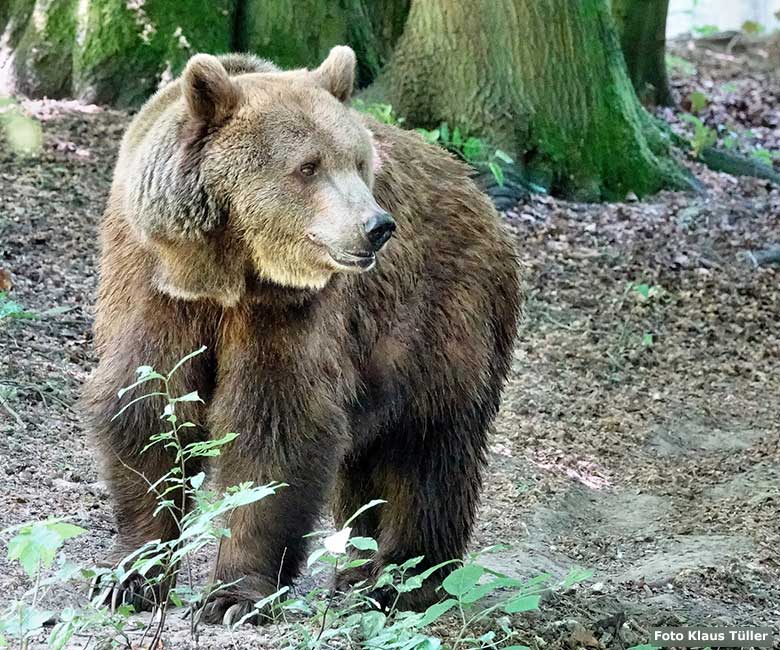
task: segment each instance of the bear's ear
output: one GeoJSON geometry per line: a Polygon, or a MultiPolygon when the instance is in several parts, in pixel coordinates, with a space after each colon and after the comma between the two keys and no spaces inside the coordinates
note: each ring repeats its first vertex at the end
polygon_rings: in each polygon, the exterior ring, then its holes
{"type": "Polygon", "coordinates": [[[356,56],[353,50],[347,46],[336,46],[330,50],[329,55],[314,72],[316,76],[318,85],[327,90],[340,101],[344,102],[350,99],[354,85],[356,62],[356,56]]]}
{"type": "Polygon", "coordinates": [[[241,96],[240,89],[230,78],[224,66],[216,57],[205,54],[197,54],[190,59],[182,76],[182,92],[190,114],[196,119],[209,125],[222,123],[230,117],[238,104],[241,96]]]}

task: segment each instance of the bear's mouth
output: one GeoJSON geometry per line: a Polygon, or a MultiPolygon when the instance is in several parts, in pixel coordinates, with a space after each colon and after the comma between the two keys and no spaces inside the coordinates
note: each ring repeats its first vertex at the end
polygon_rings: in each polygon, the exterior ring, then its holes
{"type": "Polygon", "coordinates": [[[376,257],[374,253],[364,253],[360,254],[346,251],[337,251],[329,250],[330,257],[340,266],[352,270],[356,269],[363,271],[369,270],[375,265],[376,257]]]}

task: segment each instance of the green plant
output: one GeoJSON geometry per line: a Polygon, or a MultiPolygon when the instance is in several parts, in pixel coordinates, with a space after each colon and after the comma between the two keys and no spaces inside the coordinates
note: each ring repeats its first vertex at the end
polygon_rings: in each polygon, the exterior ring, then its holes
{"type": "Polygon", "coordinates": [[[383,103],[367,103],[361,99],[355,99],[352,103],[353,108],[361,112],[368,114],[381,123],[391,125],[400,126],[405,122],[405,118],[396,116],[391,105],[383,103]]]}
{"type": "Polygon", "coordinates": [[[64,313],[74,308],[67,306],[61,306],[55,307],[39,312],[26,310],[22,305],[12,300],[8,297],[6,292],[0,292],[0,321],[7,319],[19,319],[34,320],[45,317],[57,315],[64,313]]]}
{"type": "MultiPolygon", "coordinates": [[[[105,647],[160,647],[170,604],[189,609],[190,633],[197,645],[200,607],[219,589],[228,586],[216,582],[197,587],[192,581],[191,556],[208,544],[217,544],[229,534],[229,517],[236,509],[270,496],[284,484],[256,486],[247,483],[227,489],[221,496],[204,489],[205,473],[188,476],[185,468],[191,459],[214,457],[237,436],[233,432],[213,440],[185,443],[185,433],[195,425],[177,415],[182,404],[201,400],[196,392],[174,395],[170,383],[178,369],[205,350],[201,348],[179,360],[165,375],[146,365],[137,368],[137,381],[119,392],[120,398],[148,385],[154,388],[128,401],[115,417],[142,400],[161,398],[163,431],[151,437],[145,451],[162,444],[171,454],[174,462],[168,473],[153,482],[144,477],[157,500],[157,516],[166,511],[178,521],[179,535],[171,541],[151,541],[124,558],[115,569],[84,568],[68,561],[61,552],[64,542],[87,531],[58,518],[9,528],[8,558],[19,563],[33,582],[32,588],[0,614],[0,648],[15,638],[25,650],[33,637],[44,634],[44,624],[55,623],[47,638],[49,648],[64,649],[75,636],[89,636],[105,647]],[[135,575],[142,579],[157,613],[144,625],[130,618],[132,606],[109,607],[105,600],[113,588],[135,575]],[[48,588],[72,582],[81,583],[92,581],[97,595],[57,612],[40,607],[48,588]],[[184,506],[188,499],[194,504],[188,511],[184,506]],[[54,575],[44,576],[56,563],[54,575]]],[[[420,571],[423,556],[386,566],[375,581],[360,581],[343,594],[319,587],[300,597],[290,597],[286,586],[255,604],[255,610],[231,626],[230,632],[257,612],[277,623],[277,642],[293,650],[318,650],[344,644],[369,650],[438,650],[444,640],[431,634],[429,626],[449,616],[457,626],[449,646],[454,650],[523,650],[526,646],[514,644],[520,635],[512,626],[511,615],[538,609],[542,593],[555,587],[566,589],[592,575],[576,568],[558,585],[546,574],[527,581],[513,578],[479,563],[482,556],[502,547],[491,547],[462,559],[452,559],[420,571]],[[456,565],[439,587],[441,600],[421,613],[400,610],[401,596],[422,588],[442,567],[456,565]],[[377,590],[389,595],[385,611],[378,610],[377,590]]],[[[306,562],[313,575],[325,572],[335,578],[339,571],[360,568],[371,561],[379,546],[374,538],[352,535],[352,523],[366,511],[386,503],[375,499],[359,509],[338,532],[318,531],[309,536],[320,540],[306,562]]]]}
{"type": "Polygon", "coordinates": [[[780,161],[780,151],[769,151],[760,146],[757,146],[752,150],[751,155],[760,162],[769,166],[772,166],[775,161],[780,161]]]}
{"type": "Polygon", "coordinates": [[[175,373],[186,363],[207,349],[202,347],[180,359],[167,374],[161,374],[148,365],[137,368],[138,380],[118,392],[120,398],[142,385],[155,382],[158,389],[145,393],[129,402],[117,413],[116,418],[135,403],[160,396],[166,402],[160,418],[168,424],[167,429],[151,437],[143,452],[160,444],[172,453],[175,465],[164,475],[153,482],[144,477],[157,500],[155,516],[166,510],[178,524],[179,536],[169,541],[151,541],[126,558],[109,576],[108,585],[122,583],[131,576],[141,576],[152,595],[167,594],[151,606],[160,612],[152,636],[152,648],[159,642],[170,603],[191,609],[191,634],[196,639],[200,615],[200,608],[214,592],[227,586],[217,582],[207,584],[202,590],[194,587],[190,564],[192,555],[209,544],[218,543],[231,533],[221,522],[238,508],[254,503],[271,495],[285,484],[275,483],[259,487],[246,482],[230,488],[221,496],[203,488],[205,472],[188,477],[187,467],[194,459],[220,456],[221,448],[238,437],[236,433],[227,433],[220,438],[184,443],[185,430],[196,426],[193,422],[179,420],[176,407],[182,403],[202,401],[196,391],[178,396],[171,393],[171,381],[175,373]],[[183,566],[187,567],[185,585],[181,586],[178,579],[183,566]],[[195,505],[188,510],[187,504],[191,502],[195,505]]]}
{"type": "Polygon", "coordinates": [[[765,31],[765,27],[761,24],[755,21],[751,20],[747,20],[742,24],[741,29],[745,34],[753,35],[757,35],[762,33],[765,31]]]}
{"type": "Polygon", "coordinates": [[[656,285],[649,285],[645,283],[632,283],[628,285],[635,298],[640,302],[648,302],[666,297],[667,294],[663,287],[656,285]]]}
{"type": "Polygon", "coordinates": [[[151,598],[156,599],[159,593],[168,595],[151,603],[157,614],[143,631],[141,645],[148,635],[151,647],[158,647],[170,604],[190,608],[191,635],[197,640],[200,606],[218,589],[227,586],[215,581],[197,589],[192,581],[191,555],[208,545],[219,543],[230,531],[222,522],[237,509],[268,497],[284,485],[279,483],[257,486],[247,483],[229,488],[221,496],[204,488],[205,473],[187,476],[186,465],[194,459],[218,456],[222,447],[236,438],[234,432],[211,440],[184,443],[184,431],[196,425],[178,418],[177,407],[182,403],[200,401],[197,391],[175,396],[171,391],[171,379],[185,363],[205,351],[205,347],[183,357],[167,374],[161,374],[148,365],[137,368],[137,381],[119,391],[119,398],[141,386],[155,381],[157,389],[134,398],[117,413],[116,418],[135,403],[152,398],[162,398],[165,404],[160,419],[167,424],[164,431],[152,436],[144,451],[161,444],[171,453],[175,463],[166,474],[153,482],[141,475],[158,501],[155,516],[167,510],[179,527],[179,535],[170,541],[153,540],[126,556],[115,569],[81,569],[63,562],[61,571],[42,582],[42,569],[48,568],[64,540],[85,531],[59,520],[23,525],[9,543],[9,559],[19,561],[35,582],[33,589],[0,617],[0,634],[20,639],[23,643],[49,619],[59,619],[49,637],[49,647],[64,648],[74,635],[101,629],[112,638],[123,635],[132,606],[122,606],[113,611],[105,606],[112,589],[132,577],[141,577],[151,598]],[[91,580],[95,596],[81,607],[68,608],[57,616],[37,609],[41,585],[63,583],[74,579],[91,580]],[[187,568],[185,584],[176,584],[183,568],[187,568]]]}
{"type": "Polygon", "coordinates": [[[446,122],[442,122],[438,128],[431,130],[417,129],[428,143],[437,144],[451,151],[473,166],[485,165],[493,175],[499,186],[503,186],[505,181],[503,168],[500,163],[513,164],[512,158],[502,150],[492,148],[483,140],[477,137],[464,135],[458,126],[451,130],[446,122]]]}
{"type": "Polygon", "coordinates": [[[691,105],[692,110],[697,113],[699,113],[705,109],[709,105],[709,100],[707,96],[700,91],[695,91],[690,94],[689,98],[691,105]]]}
{"type": "Polygon", "coordinates": [[[8,298],[6,292],[0,292],[0,321],[7,318],[10,319],[33,319],[37,317],[34,312],[27,311],[18,303],[8,298]]]}
{"type": "Polygon", "coordinates": [[[716,25],[709,24],[705,25],[699,26],[693,28],[693,32],[700,37],[706,37],[711,36],[720,32],[720,28],[716,25]]]}
{"type": "Polygon", "coordinates": [[[16,533],[8,543],[7,558],[11,561],[18,561],[34,584],[21,600],[15,601],[4,611],[0,614],[0,647],[8,645],[8,637],[19,639],[21,648],[27,648],[31,637],[38,633],[53,616],[53,612],[39,608],[39,603],[48,583],[44,577],[44,571],[52,566],[59,550],[65,541],[86,532],[84,529],[59,519],[51,519],[46,521],[19,525],[2,531],[3,534],[16,533]]]}
{"type": "MultiPolygon", "coordinates": [[[[278,602],[272,607],[274,618],[288,624],[278,640],[297,650],[315,650],[344,644],[371,650],[402,648],[410,650],[434,650],[442,647],[443,639],[430,634],[428,627],[448,616],[454,622],[456,631],[448,642],[452,650],[498,649],[519,650],[527,646],[513,644],[519,634],[512,628],[510,615],[538,609],[541,593],[551,588],[551,578],[547,574],[528,581],[515,579],[480,564],[479,557],[503,547],[491,547],[468,557],[465,561],[450,560],[421,571],[416,570],[424,558],[418,557],[385,567],[375,582],[359,582],[339,599],[333,591],[316,590],[301,598],[278,602]],[[438,571],[446,565],[458,565],[443,581],[440,588],[441,600],[422,612],[401,611],[397,606],[402,596],[419,589],[438,571]],[[381,590],[388,607],[380,612],[372,595],[381,590]],[[492,622],[495,629],[479,634],[476,630],[488,622],[492,622]],[[290,613],[305,615],[303,622],[290,622],[290,613]]],[[[349,524],[366,509],[379,506],[385,502],[378,500],[364,506],[350,518],[342,529],[330,535],[321,530],[311,535],[320,537],[320,544],[309,556],[308,564],[314,573],[331,572],[334,578],[339,570],[359,567],[371,561],[370,554],[377,552],[378,544],[371,537],[352,537],[349,524]]],[[[590,577],[591,573],[577,568],[559,586],[564,589],[590,577]]]]}
{"type": "Polygon", "coordinates": [[[665,58],[667,67],[670,71],[689,76],[695,75],[698,69],[690,62],[678,56],[671,54],[666,54],[665,58]]]}
{"type": "Polygon", "coordinates": [[[694,126],[694,135],[690,142],[691,148],[691,154],[696,158],[700,157],[702,153],[706,148],[714,145],[717,141],[717,134],[715,130],[705,125],[701,119],[691,114],[683,114],[680,118],[694,126]]]}
{"type": "Polygon", "coordinates": [[[40,150],[42,142],[42,133],[40,123],[27,115],[19,108],[13,100],[7,97],[0,97],[0,128],[11,150],[20,155],[34,155],[40,150]]]}
{"type": "MultiPolygon", "coordinates": [[[[451,151],[470,164],[476,166],[482,165],[486,166],[500,186],[504,186],[505,178],[501,163],[513,164],[512,158],[500,149],[493,149],[482,139],[472,136],[464,136],[458,126],[451,131],[447,123],[443,121],[438,128],[430,130],[419,128],[417,130],[429,144],[436,144],[451,151]]],[[[367,103],[361,99],[354,99],[352,105],[355,109],[371,116],[381,123],[399,126],[404,124],[406,118],[397,116],[390,104],[378,103],[367,103]]]]}

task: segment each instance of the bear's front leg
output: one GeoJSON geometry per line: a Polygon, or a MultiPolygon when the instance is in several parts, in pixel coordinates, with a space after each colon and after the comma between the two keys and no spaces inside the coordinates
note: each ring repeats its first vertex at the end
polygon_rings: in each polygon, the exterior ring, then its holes
{"type": "MultiPolygon", "coordinates": [[[[238,346],[220,350],[218,388],[211,408],[210,429],[216,436],[235,431],[239,436],[224,448],[219,459],[219,484],[223,489],[249,480],[258,485],[276,481],[287,484],[276,493],[255,504],[234,511],[227,523],[232,535],[222,541],[213,577],[222,583],[237,583],[216,592],[202,612],[203,622],[231,624],[251,611],[257,601],[292,583],[306,558],[305,535],[314,529],[330,490],[346,445],[348,426],[337,382],[327,380],[322,370],[304,367],[307,356],[294,347],[277,351],[262,349],[247,336],[238,346]]],[[[262,623],[259,613],[249,622],[262,623]]]]}
{"type": "MultiPolygon", "coordinates": [[[[170,509],[160,509],[159,491],[149,488],[177,465],[176,453],[161,444],[149,446],[151,437],[165,430],[167,423],[160,418],[166,403],[160,394],[163,385],[158,380],[142,385],[120,399],[117,392],[137,380],[136,368],[149,364],[162,373],[169,371],[181,358],[209,341],[208,329],[190,306],[161,300],[151,296],[109,324],[104,323],[99,365],[86,384],[81,404],[88,430],[102,457],[102,475],[111,493],[117,530],[114,547],[100,564],[112,568],[122,564],[126,557],[151,540],[171,540],[179,535],[179,519],[189,505],[180,491],[175,490],[166,497],[176,504],[170,509]],[[152,393],[158,396],[138,399],[143,395],[152,393]]],[[[151,588],[147,576],[132,574],[120,584],[102,584],[95,590],[108,605],[132,604],[136,610],[152,609],[164,600],[174,579],[151,588]]],[[[182,366],[167,384],[173,397],[197,390],[206,400],[213,381],[212,355],[205,353],[195,357],[182,366]]],[[[205,406],[198,402],[181,402],[177,412],[181,420],[204,424],[206,419],[205,406]]],[[[200,427],[183,429],[182,444],[206,438],[206,432],[200,427]]],[[[200,470],[200,463],[195,458],[186,468],[192,475],[200,470]]]]}

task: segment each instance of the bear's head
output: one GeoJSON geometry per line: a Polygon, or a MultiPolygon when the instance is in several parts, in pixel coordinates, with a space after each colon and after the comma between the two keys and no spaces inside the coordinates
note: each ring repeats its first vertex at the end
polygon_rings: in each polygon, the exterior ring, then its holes
{"type": "Polygon", "coordinates": [[[358,116],[345,105],[351,95],[355,71],[355,55],[349,47],[336,47],[316,70],[270,71],[238,74],[219,58],[199,53],[190,60],[180,80],[174,138],[162,145],[149,144],[152,155],[144,156],[143,185],[136,203],[144,239],[156,244],[162,267],[160,285],[165,292],[187,299],[207,297],[231,305],[241,298],[252,279],[292,288],[322,289],[336,272],[364,272],[374,267],[376,256],[395,230],[394,219],[376,203],[372,191],[375,152],[371,135],[358,116]]]}

